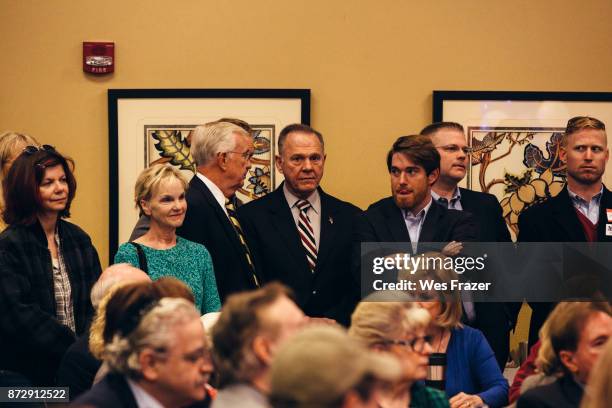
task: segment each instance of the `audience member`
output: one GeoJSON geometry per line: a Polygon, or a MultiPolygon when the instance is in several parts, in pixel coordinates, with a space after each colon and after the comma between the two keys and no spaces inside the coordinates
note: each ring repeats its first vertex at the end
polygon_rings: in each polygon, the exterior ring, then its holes
{"type": "Polygon", "coordinates": [[[290,290],[279,283],[271,283],[257,290],[233,295],[229,297],[223,307],[217,323],[212,327],[213,351],[213,359],[220,382],[221,389],[213,403],[213,407],[224,408],[260,408],[269,406],[266,398],[270,389],[269,369],[278,348],[307,323],[307,318],[294,302],[290,290]]]}
{"type": "Polygon", "coordinates": [[[580,407],[583,408],[607,408],[612,400],[612,342],[608,342],[597,362],[594,366],[590,375],[590,379],[580,407]]]}
{"type": "MultiPolygon", "coordinates": [[[[4,208],[3,194],[1,185],[3,180],[7,176],[8,172],[14,161],[23,151],[25,147],[29,145],[38,146],[38,142],[32,137],[26,134],[23,134],[10,131],[7,131],[0,134],[0,216],[4,208]]],[[[6,228],[4,221],[0,217],[0,232],[6,228]]]]}
{"type": "Polygon", "coordinates": [[[431,339],[426,333],[430,317],[426,311],[409,302],[384,301],[380,302],[367,298],[358,304],[352,316],[349,334],[352,338],[356,339],[371,350],[389,353],[397,358],[402,364],[404,371],[402,378],[397,381],[385,392],[379,393],[376,397],[376,406],[384,408],[389,407],[448,407],[449,403],[445,394],[438,390],[425,386],[422,382],[427,377],[428,363],[428,358],[431,352],[431,339]]]}
{"type": "Polygon", "coordinates": [[[332,326],[313,326],[305,329],[296,335],[280,348],[272,364],[270,402],[274,408],[351,408],[380,407],[377,403],[379,394],[382,390],[385,382],[397,381],[401,375],[401,369],[399,363],[389,356],[369,351],[346,334],[341,328],[332,326]]]}
{"type": "MultiPolygon", "coordinates": [[[[527,242],[612,242],[612,236],[606,233],[607,217],[606,209],[612,208],[612,193],[603,185],[602,180],[609,154],[607,143],[607,137],[604,123],[592,117],[578,116],[569,120],[561,143],[560,157],[566,166],[566,186],[558,195],[523,211],[519,218],[518,224],[519,228],[518,241],[527,242]]],[[[531,302],[532,313],[529,337],[529,345],[535,343],[539,329],[554,306],[554,303],[540,302],[531,302]]],[[[563,261],[568,265],[568,259],[563,261]]]]}
{"type": "Polygon", "coordinates": [[[88,235],[79,227],[64,220],[69,215],[71,203],[76,193],[76,181],[72,172],[72,163],[50,146],[44,145],[40,147],[28,146],[14,162],[3,182],[5,209],[3,215],[4,220],[9,226],[0,236],[0,345],[1,353],[0,366],[25,375],[36,385],[52,385],[59,362],[67,349],[86,329],[93,313],[89,297],[91,287],[100,274],[101,268],[97,253],[88,235]]]}
{"type": "Polygon", "coordinates": [[[259,280],[250,250],[247,245],[235,211],[238,203],[235,193],[243,184],[246,175],[251,166],[251,159],[254,153],[253,140],[249,132],[236,125],[225,122],[213,122],[195,128],[191,133],[191,154],[197,166],[197,173],[191,180],[186,195],[188,205],[184,223],[176,232],[184,238],[202,244],[209,250],[213,262],[219,294],[222,302],[229,294],[259,287],[259,280]]]}
{"type": "MultiPolygon", "coordinates": [[[[440,175],[432,187],[431,193],[434,200],[445,208],[469,212],[474,218],[477,228],[477,241],[485,243],[492,242],[511,242],[510,234],[502,215],[502,208],[494,195],[458,187],[458,183],[462,181],[466,175],[470,148],[467,144],[463,126],[454,122],[437,122],[426,126],[420,133],[430,138],[440,155],[440,175]]],[[[473,302],[463,299],[464,312],[463,321],[482,331],[493,350],[501,370],[504,370],[509,353],[509,334],[516,320],[520,304],[492,302],[473,302]]],[[[489,263],[496,259],[489,257],[489,263]]]]}
{"type": "Polygon", "coordinates": [[[144,235],[134,241],[121,244],[115,257],[115,263],[127,262],[147,272],[153,280],[163,276],[172,276],[186,283],[192,290],[197,308],[202,314],[218,311],[221,307],[211,257],[207,249],[202,245],[177,236],[175,230],[183,224],[187,207],[185,196],[187,182],[178,169],[167,164],[157,164],[143,170],[136,181],[135,192],[135,202],[141,212],[149,217],[150,221],[149,229],[144,235]]]}
{"type": "MultiPolygon", "coordinates": [[[[60,363],[57,375],[57,386],[69,387],[69,396],[72,401],[91,388],[96,374],[102,364],[101,360],[93,356],[89,349],[89,330],[86,330],[67,350],[60,363]]],[[[116,285],[141,281],[150,282],[150,278],[142,271],[127,264],[123,263],[111,266],[105,269],[96,283],[92,287],[90,296],[92,304],[97,313],[100,302],[116,285]]]]}
{"type": "Polygon", "coordinates": [[[548,325],[551,346],[554,353],[551,361],[549,370],[561,370],[562,376],[552,383],[531,389],[522,394],[517,402],[517,408],[556,407],[578,407],[582,398],[584,387],[588,383],[590,372],[597,361],[612,333],[612,318],[610,306],[607,302],[566,302],[558,305],[550,315],[548,325]]]}
{"type": "Polygon", "coordinates": [[[411,280],[415,282],[427,280],[443,284],[449,289],[442,291],[419,292],[420,305],[430,313],[432,319],[430,330],[433,352],[430,357],[430,368],[427,384],[443,390],[450,399],[451,408],[468,407],[475,407],[485,404],[491,407],[502,407],[507,403],[508,391],[508,382],[503,376],[497,363],[494,353],[481,332],[461,323],[462,307],[460,294],[457,289],[452,289],[451,281],[459,279],[457,274],[450,268],[444,266],[446,257],[438,253],[425,253],[428,262],[421,263],[421,267],[415,270],[400,272],[400,279],[411,280]]]}
{"type": "Polygon", "coordinates": [[[298,304],[308,316],[332,318],[348,326],[351,312],[358,300],[359,292],[358,283],[350,273],[350,263],[352,231],[359,209],[324,192],[320,187],[326,157],[321,133],[306,125],[293,124],[284,128],[279,134],[276,161],[277,170],[284,176],[284,182],[273,192],[240,208],[238,214],[249,245],[255,257],[257,270],[265,272],[265,280],[270,281],[278,280],[291,288],[296,295],[298,304]]]}
{"type": "Polygon", "coordinates": [[[412,243],[412,252],[417,252],[419,243],[445,243],[456,242],[460,251],[462,242],[475,241],[477,236],[476,227],[470,214],[446,208],[432,202],[431,188],[438,178],[440,170],[440,155],[428,137],[419,135],[399,137],[393,144],[387,155],[387,166],[390,176],[392,196],[383,199],[370,205],[361,218],[358,229],[357,243],[366,242],[401,242],[412,243]]]}
{"type": "MultiPolygon", "coordinates": [[[[132,232],[130,236],[129,241],[134,241],[143,235],[148,231],[150,223],[150,218],[145,214],[141,214],[139,219],[132,232]]],[[[242,120],[234,118],[221,118],[215,122],[225,122],[233,124],[238,126],[249,133],[249,134],[253,135],[254,131],[248,123],[242,120]]],[[[192,132],[190,132],[186,139],[187,146],[191,145],[192,132]]]]}
{"type": "Polygon", "coordinates": [[[206,385],[213,368],[206,347],[206,339],[199,315],[192,302],[182,298],[162,296],[160,289],[169,277],[150,284],[129,284],[116,290],[106,305],[106,324],[104,330],[105,347],[104,358],[111,371],[90,390],[75,401],[73,406],[94,407],[183,407],[202,402],[207,398],[206,385]]]}

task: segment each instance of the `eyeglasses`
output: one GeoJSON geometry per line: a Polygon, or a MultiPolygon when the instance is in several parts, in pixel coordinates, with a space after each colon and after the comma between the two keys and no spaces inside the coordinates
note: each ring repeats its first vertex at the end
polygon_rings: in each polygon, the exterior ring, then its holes
{"type": "Polygon", "coordinates": [[[383,341],[382,343],[385,344],[399,345],[403,347],[409,348],[414,351],[418,353],[422,353],[425,349],[425,345],[427,344],[431,345],[433,340],[433,336],[428,335],[420,337],[417,337],[411,340],[406,340],[388,339],[383,341]]]}
{"type": "Polygon", "coordinates": [[[254,155],[254,151],[248,150],[244,152],[234,151],[229,151],[225,153],[234,153],[239,154],[246,160],[251,160],[251,159],[254,155]]]}
{"type": "Polygon", "coordinates": [[[446,152],[451,153],[455,153],[459,151],[460,149],[465,155],[470,154],[473,150],[471,147],[467,146],[459,147],[458,145],[453,144],[449,145],[435,146],[435,147],[443,150],[446,152]]]}
{"type": "Polygon", "coordinates": [[[26,155],[31,155],[39,151],[55,151],[55,148],[50,145],[44,144],[40,147],[32,145],[27,146],[23,149],[23,153],[28,154],[26,155]]]}

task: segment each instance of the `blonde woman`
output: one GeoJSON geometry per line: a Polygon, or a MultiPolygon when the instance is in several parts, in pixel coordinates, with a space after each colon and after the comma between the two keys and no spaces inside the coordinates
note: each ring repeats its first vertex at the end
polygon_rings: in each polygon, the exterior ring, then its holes
{"type": "MultiPolygon", "coordinates": [[[[0,134],[0,215],[4,208],[4,202],[2,190],[2,182],[6,177],[11,166],[14,161],[23,151],[27,145],[39,146],[38,142],[32,137],[26,134],[17,133],[12,131],[8,131],[0,134]]],[[[0,231],[4,230],[6,226],[0,217],[0,231]]]]}
{"type": "Polygon", "coordinates": [[[428,358],[431,351],[430,338],[425,334],[430,318],[426,311],[416,307],[415,303],[387,301],[370,301],[366,300],[359,303],[352,316],[349,335],[358,340],[371,350],[390,353],[398,358],[404,368],[403,380],[397,383],[389,390],[378,398],[378,407],[384,408],[395,407],[448,407],[449,403],[445,395],[440,391],[424,386],[420,381],[425,379],[427,374],[428,358]]]}
{"type": "MultiPolygon", "coordinates": [[[[427,384],[445,391],[450,400],[451,408],[467,408],[481,406],[485,404],[492,408],[506,406],[508,394],[508,382],[503,376],[497,363],[494,354],[485,337],[480,331],[464,325],[460,321],[462,314],[461,298],[458,290],[449,290],[442,292],[423,292],[419,294],[421,307],[428,311],[431,317],[431,322],[429,331],[432,336],[432,353],[430,357],[430,367],[427,384]]],[[[423,255],[429,262],[421,264],[429,267],[406,274],[405,271],[400,271],[400,279],[408,279],[416,282],[426,280],[444,283],[451,289],[451,281],[459,278],[452,269],[443,267],[447,258],[439,253],[428,253],[423,255]]]]}
{"type": "Polygon", "coordinates": [[[187,207],[185,196],[187,182],[178,169],[166,164],[158,164],[145,169],[138,177],[135,188],[135,201],[141,212],[150,218],[150,227],[146,234],[132,242],[125,243],[120,246],[114,259],[115,263],[129,263],[145,271],[154,280],[164,276],[172,276],[186,283],[193,291],[196,306],[202,314],[219,311],[220,303],[211,257],[207,249],[202,245],[177,236],[176,229],[183,224],[187,207]]]}

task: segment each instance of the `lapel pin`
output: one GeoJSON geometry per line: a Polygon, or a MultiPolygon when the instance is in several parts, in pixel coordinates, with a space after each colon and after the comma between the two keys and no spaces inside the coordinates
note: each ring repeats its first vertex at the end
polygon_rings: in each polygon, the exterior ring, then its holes
{"type": "Polygon", "coordinates": [[[333,224],[333,219],[330,215],[329,219],[329,223],[332,224],[333,224]]]}

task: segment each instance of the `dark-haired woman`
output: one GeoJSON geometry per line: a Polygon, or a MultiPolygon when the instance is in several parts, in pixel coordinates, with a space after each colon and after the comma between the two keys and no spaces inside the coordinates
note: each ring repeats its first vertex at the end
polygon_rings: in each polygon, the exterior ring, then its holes
{"type": "Polygon", "coordinates": [[[35,385],[53,385],[55,372],[62,356],[68,347],[86,328],[94,312],[89,297],[91,287],[99,275],[101,268],[97,253],[88,235],[79,227],[64,220],[69,214],[70,206],[76,192],[76,182],[71,170],[72,163],[50,146],[44,144],[41,148],[29,145],[15,161],[3,182],[3,190],[5,206],[3,217],[8,227],[0,236],[0,367],[17,372],[27,377],[35,385]]]}

